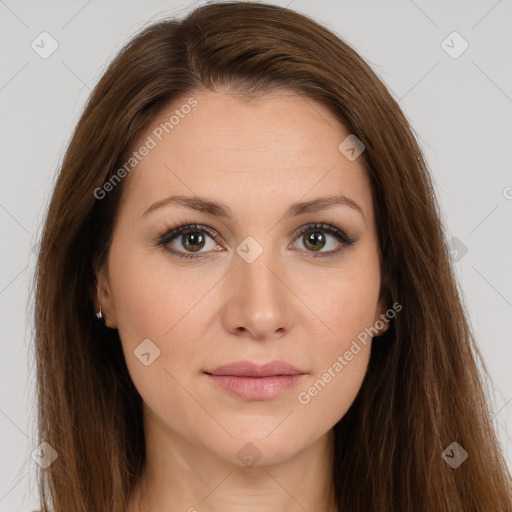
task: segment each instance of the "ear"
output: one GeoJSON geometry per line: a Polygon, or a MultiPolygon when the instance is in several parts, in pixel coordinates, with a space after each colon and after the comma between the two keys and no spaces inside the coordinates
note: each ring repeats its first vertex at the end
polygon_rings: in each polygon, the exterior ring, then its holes
{"type": "Polygon", "coordinates": [[[101,307],[105,322],[106,327],[117,329],[117,325],[115,311],[115,306],[111,289],[108,268],[106,264],[98,270],[95,270],[96,284],[95,296],[93,300],[95,305],[95,311],[98,312],[101,307]]]}
{"type": "Polygon", "coordinates": [[[379,328],[379,332],[377,336],[379,336],[385,332],[389,329],[389,320],[385,314],[388,308],[388,301],[385,293],[379,300],[375,320],[374,325],[378,323],[379,328]]]}
{"type": "Polygon", "coordinates": [[[379,336],[384,333],[389,329],[389,320],[386,315],[386,311],[388,310],[388,301],[383,298],[379,300],[379,305],[378,309],[379,313],[379,319],[383,321],[384,325],[379,331],[379,336]]]}

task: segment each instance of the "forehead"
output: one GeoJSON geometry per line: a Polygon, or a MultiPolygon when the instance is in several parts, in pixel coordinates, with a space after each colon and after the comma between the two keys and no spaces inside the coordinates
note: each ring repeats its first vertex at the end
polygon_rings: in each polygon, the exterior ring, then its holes
{"type": "Polygon", "coordinates": [[[310,199],[322,195],[343,193],[358,202],[365,211],[371,214],[371,189],[362,157],[351,161],[340,152],[339,145],[351,132],[322,104],[291,91],[277,92],[248,101],[236,93],[207,91],[194,93],[174,100],[162,109],[133,148],[136,152],[144,146],[150,147],[126,178],[124,195],[133,210],[138,210],[140,214],[152,203],[172,194],[181,194],[207,196],[231,205],[234,211],[251,208],[252,213],[261,208],[271,209],[284,208],[300,199],[310,199]]]}

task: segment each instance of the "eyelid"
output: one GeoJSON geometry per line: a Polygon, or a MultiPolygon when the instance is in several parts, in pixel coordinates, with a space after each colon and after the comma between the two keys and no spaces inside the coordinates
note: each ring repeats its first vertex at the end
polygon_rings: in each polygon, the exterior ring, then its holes
{"type": "Polygon", "coordinates": [[[299,236],[310,231],[314,231],[316,229],[319,231],[325,231],[329,233],[334,235],[338,235],[344,242],[348,244],[356,241],[356,239],[351,238],[342,230],[338,228],[332,223],[327,223],[321,222],[319,223],[312,223],[302,226],[295,232],[295,236],[299,236]]]}
{"type": "Polygon", "coordinates": [[[163,245],[168,243],[179,234],[194,231],[205,232],[213,239],[219,238],[223,241],[223,239],[217,231],[207,226],[195,223],[180,222],[179,224],[165,228],[157,233],[153,240],[155,244],[163,245]]]}

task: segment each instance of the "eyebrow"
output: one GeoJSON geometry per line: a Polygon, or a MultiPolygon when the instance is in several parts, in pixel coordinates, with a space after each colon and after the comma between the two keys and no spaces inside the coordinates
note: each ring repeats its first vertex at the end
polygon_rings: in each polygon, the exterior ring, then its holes
{"type": "MultiPolygon", "coordinates": [[[[181,206],[217,217],[230,219],[233,217],[231,208],[227,205],[210,200],[203,197],[196,196],[173,195],[156,202],[152,205],[142,214],[145,216],[158,209],[171,204],[181,206]]],[[[363,210],[356,202],[343,194],[315,198],[309,201],[297,202],[291,205],[285,213],[284,218],[289,218],[310,213],[314,213],[339,205],[349,207],[359,212],[366,222],[363,210]]]]}

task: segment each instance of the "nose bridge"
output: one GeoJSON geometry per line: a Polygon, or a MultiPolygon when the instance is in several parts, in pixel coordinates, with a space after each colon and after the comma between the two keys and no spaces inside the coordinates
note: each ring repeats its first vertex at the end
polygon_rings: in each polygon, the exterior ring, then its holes
{"type": "Polygon", "coordinates": [[[240,329],[242,327],[250,331],[256,336],[272,335],[276,330],[286,328],[287,310],[289,301],[287,289],[285,285],[284,267],[280,263],[278,256],[268,245],[264,247],[259,243],[260,249],[255,245],[253,240],[247,240],[239,245],[234,262],[234,267],[230,275],[230,286],[235,287],[235,292],[230,294],[232,302],[227,306],[235,316],[230,315],[231,321],[237,323],[230,328],[240,329]]]}
{"type": "Polygon", "coordinates": [[[273,252],[269,249],[254,261],[250,263],[243,261],[238,262],[240,278],[253,298],[263,298],[267,301],[272,300],[277,298],[283,285],[276,275],[279,274],[277,259],[270,253],[273,252]]]}

